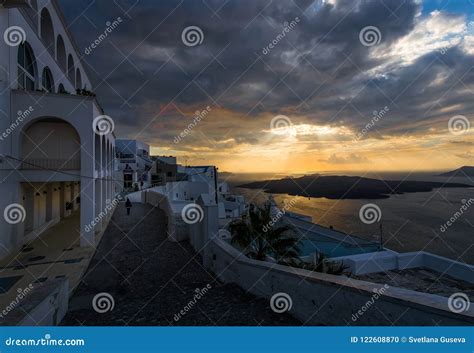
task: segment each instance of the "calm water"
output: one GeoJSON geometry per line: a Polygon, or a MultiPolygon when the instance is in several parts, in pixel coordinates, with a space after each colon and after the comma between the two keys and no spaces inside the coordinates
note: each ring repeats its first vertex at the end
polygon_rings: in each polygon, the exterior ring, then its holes
{"type": "MultiPolygon", "coordinates": [[[[379,240],[379,224],[367,225],[362,222],[359,217],[359,210],[365,203],[374,203],[378,205],[382,212],[383,237],[385,242],[385,246],[399,252],[405,252],[423,250],[472,264],[474,263],[474,205],[470,206],[457,221],[443,232],[439,229],[463,206],[462,200],[474,199],[474,188],[461,188],[457,189],[439,189],[425,193],[414,193],[392,196],[388,199],[378,200],[331,200],[323,198],[308,198],[283,194],[274,194],[275,200],[280,206],[290,201],[293,206],[289,211],[310,215],[316,223],[348,233],[357,235],[368,240],[379,240]]],[[[244,195],[248,202],[263,203],[269,195],[261,190],[236,188],[240,183],[259,179],[247,179],[243,176],[236,176],[228,180],[236,192],[244,195]]],[[[447,179],[419,173],[410,175],[407,179],[427,181],[447,181],[447,179]]],[[[407,175],[372,175],[367,177],[399,180],[407,175]]],[[[452,178],[450,182],[458,182],[473,185],[473,178],[452,178]]]]}

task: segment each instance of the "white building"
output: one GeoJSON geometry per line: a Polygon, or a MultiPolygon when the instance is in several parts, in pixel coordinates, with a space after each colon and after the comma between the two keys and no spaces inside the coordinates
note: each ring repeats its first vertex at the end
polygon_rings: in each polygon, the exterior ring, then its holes
{"type": "Polygon", "coordinates": [[[208,186],[208,190],[207,194],[217,203],[217,193],[218,181],[217,170],[215,166],[184,166],[178,165],[178,173],[186,174],[186,180],[193,183],[203,183],[208,186]]]}
{"type": "Polygon", "coordinates": [[[156,160],[162,162],[166,164],[172,165],[176,165],[177,163],[177,158],[174,156],[160,156],[156,155],[158,156],[152,156],[152,157],[156,162],[156,160]]]}
{"type": "Polygon", "coordinates": [[[95,233],[102,229],[103,221],[94,221],[114,196],[113,189],[114,136],[110,118],[106,117],[92,92],[93,88],[80,54],[68,29],[56,0],[5,0],[0,2],[0,92],[0,196],[0,258],[13,252],[27,242],[37,237],[45,230],[75,212],[80,212],[80,246],[89,246],[95,244],[95,233]],[[96,128],[98,120],[109,124],[109,129],[100,131],[96,128]],[[19,210],[20,218],[15,218],[15,210],[19,210]]]}
{"type": "Polygon", "coordinates": [[[153,162],[149,155],[150,148],[148,144],[135,140],[121,139],[117,139],[115,143],[116,152],[115,175],[117,180],[124,180],[121,185],[117,184],[116,186],[117,192],[123,189],[128,190],[138,187],[140,189],[148,187],[151,185],[151,176],[150,172],[153,162]]]}

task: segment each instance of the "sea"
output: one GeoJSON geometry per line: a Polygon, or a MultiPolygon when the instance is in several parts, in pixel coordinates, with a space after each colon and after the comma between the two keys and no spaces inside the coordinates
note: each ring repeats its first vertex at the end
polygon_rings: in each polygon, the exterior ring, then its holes
{"type": "MultiPolygon", "coordinates": [[[[346,199],[334,200],[323,198],[310,198],[285,194],[273,194],[276,203],[282,208],[286,205],[292,205],[286,210],[311,216],[314,223],[328,227],[369,240],[378,241],[382,237],[385,247],[398,252],[425,251],[474,265],[474,186],[465,188],[442,188],[427,192],[408,193],[400,195],[393,195],[386,199],[368,200],[350,200],[346,199]],[[367,204],[376,204],[380,210],[380,221],[372,224],[363,223],[359,214],[361,208],[367,204]]],[[[242,188],[240,185],[254,181],[284,178],[287,174],[234,174],[226,173],[219,178],[228,182],[234,192],[245,196],[247,203],[263,204],[270,195],[263,190],[242,188]]],[[[439,172],[397,173],[367,173],[346,171],[341,173],[333,172],[320,175],[355,175],[384,180],[410,180],[460,183],[474,185],[474,177],[440,177],[439,172]]],[[[295,177],[302,176],[297,174],[291,176],[295,177]]]]}

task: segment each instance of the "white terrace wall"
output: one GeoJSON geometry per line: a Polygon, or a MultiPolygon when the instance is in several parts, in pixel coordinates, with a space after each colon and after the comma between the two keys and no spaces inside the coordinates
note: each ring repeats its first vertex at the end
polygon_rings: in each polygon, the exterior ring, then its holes
{"type": "Polygon", "coordinates": [[[141,192],[141,202],[150,204],[163,210],[167,217],[167,227],[169,239],[173,241],[181,241],[189,238],[189,225],[184,222],[181,216],[181,210],[183,206],[187,204],[187,202],[176,202],[170,203],[168,197],[161,193],[156,191],[161,187],[153,188],[141,192]]]}
{"type": "Polygon", "coordinates": [[[208,194],[202,194],[195,203],[203,210],[203,219],[200,221],[190,226],[190,242],[196,252],[202,256],[203,262],[203,266],[209,269],[212,265],[211,243],[208,236],[210,234],[218,234],[219,229],[218,220],[218,207],[208,194]]]}
{"type": "Polygon", "coordinates": [[[392,270],[403,270],[415,268],[425,268],[433,270],[467,282],[474,283],[474,266],[463,263],[433,254],[421,251],[417,252],[401,253],[397,253],[389,251],[380,251],[382,252],[369,253],[339,257],[331,259],[342,262],[349,267],[352,274],[359,275],[392,270]]]}
{"type": "Polygon", "coordinates": [[[474,307],[461,314],[455,314],[448,310],[447,298],[399,288],[384,288],[384,285],[351,279],[343,276],[337,276],[297,269],[270,263],[248,259],[232,246],[219,238],[215,237],[210,240],[210,250],[209,255],[210,268],[222,281],[236,283],[244,289],[261,297],[270,298],[279,291],[289,294],[293,304],[290,313],[309,325],[431,325],[435,322],[441,325],[472,325],[474,321],[474,307]],[[374,293],[377,289],[384,294],[375,300],[368,310],[353,321],[352,317],[372,300],[374,293]]]}

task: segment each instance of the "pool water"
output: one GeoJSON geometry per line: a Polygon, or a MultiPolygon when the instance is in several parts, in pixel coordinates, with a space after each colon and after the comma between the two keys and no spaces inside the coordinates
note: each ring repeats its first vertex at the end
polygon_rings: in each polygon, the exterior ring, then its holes
{"type": "Polygon", "coordinates": [[[374,252],[379,250],[379,245],[375,243],[369,243],[351,244],[342,242],[324,237],[313,237],[310,239],[303,239],[299,241],[300,252],[301,256],[307,256],[317,252],[323,253],[327,258],[360,254],[365,253],[374,252]]]}

